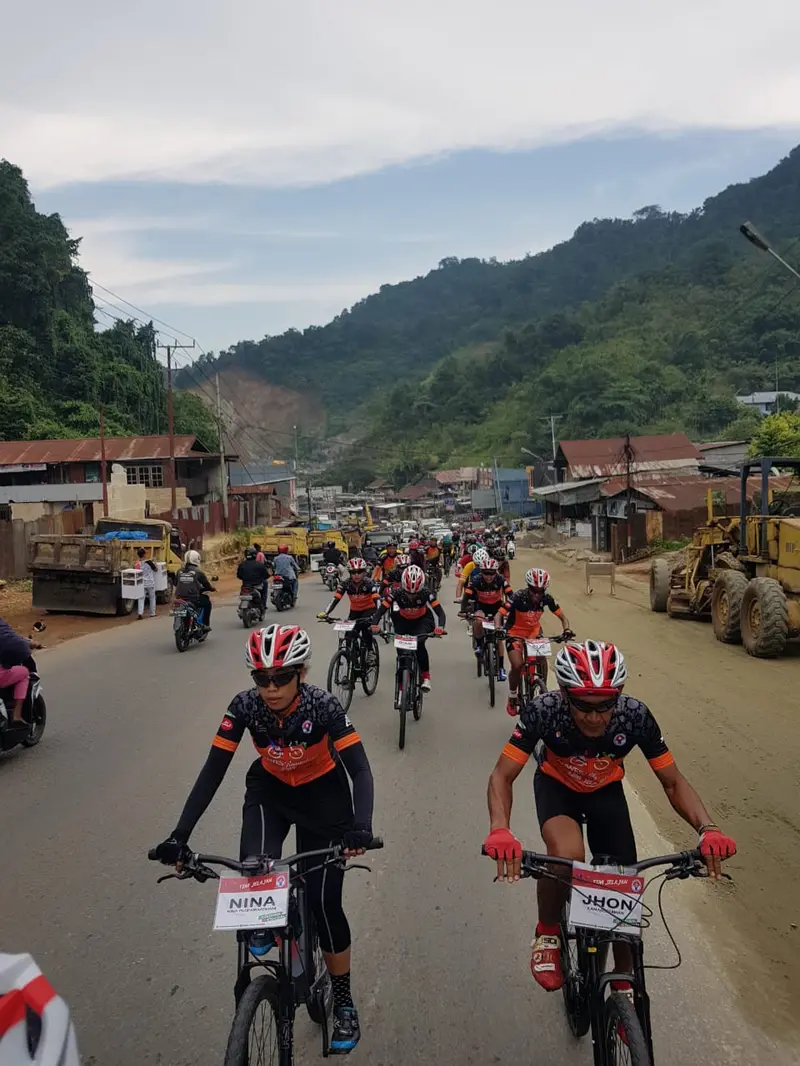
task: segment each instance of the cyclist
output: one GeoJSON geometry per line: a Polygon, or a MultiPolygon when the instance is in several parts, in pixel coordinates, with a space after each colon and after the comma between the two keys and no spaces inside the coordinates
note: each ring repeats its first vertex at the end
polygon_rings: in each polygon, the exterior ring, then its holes
{"type": "MultiPolygon", "coordinates": [[[[360,855],[372,840],[373,778],[361,739],[335,696],[305,682],[312,649],[308,633],[298,626],[274,624],[251,632],[244,657],[255,687],[237,694],[225,712],[206,761],[190,793],[175,829],[156,849],[157,857],[169,865],[180,865],[190,852],[187,843],[195,826],[211,802],[246,731],[250,732],[259,757],[246,774],[240,853],[242,860],[266,855],[278,859],[290,827],[296,825],[298,850],[322,849],[343,842],[346,856],[360,855]]],[[[332,1051],[342,1054],[352,1051],[360,1037],[359,1018],[350,993],[350,929],[342,905],[343,870],[335,864],[309,870],[305,880],[326,962],[332,981],[334,998],[332,1051]]],[[[254,955],[265,954],[265,931],[250,933],[250,947],[254,955]]]]}
{"type": "Polygon", "coordinates": [[[470,559],[462,566],[456,593],[456,601],[461,599],[471,577],[476,570],[480,570],[482,563],[490,558],[488,551],[484,548],[480,547],[476,547],[472,553],[470,559]]]}
{"type": "MultiPolygon", "coordinates": [[[[411,635],[422,637],[432,634],[441,635],[444,631],[446,620],[445,612],[435,595],[425,587],[425,574],[421,568],[412,564],[403,571],[399,590],[392,589],[385,595],[373,620],[373,631],[378,632],[383,614],[390,610],[396,635],[411,635]]],[[[417,654],[421,677],[421,688],[427,692],[431,690],[430,662],[425,639],[418,641],[417,654]]]]}
{"type": "Polygon", "coordinates": [[[355,557],[349,560],[349,580],[340,584],[334,593],[328,607],[316,616],[320,620],[326,622],[346,594],[348,596],[350,610],[347,618],[361,624],[346,635],[346,644],[350,645],[354,637],[360,634],[365,653],[367,649],[365,630],[373,618],[378,605],[380,586],[367,576],[368,564],[363,558],[355,557]]]}
{"type": "MultiPolygon", "coordinates": [[[[473,614],[473,647],[478,658],[483,657],[483,620],[495,618],[505,602],[514,594],[512,588],[499,572],[499,565],[496,559],[489,557],[481,560],[480,571],[472,573],[462,596],[461,615],[473,614]]],[[[506,681],[506,676],[503,661],[503,645],[500,641],[497,647],[498,669],[498,681],[506,681]]]]}
{"type": "Polygon", "coordinates": [[[434,537],[429,537],[426,545],[423,544],[425,555],[426,572],[428,576],[428,582],[432,589],[438,589],[441,583],[442,577],[441,551],[438,539],[434,537]]]}
{"type": "Polygon", "coordinates": [[[455,548],[454,543],[454,535],[450,532],[443,534],[442,543],[442,559],[443,565],[448,574],[453,560],[455,548]]]}
{"type": "Polygon", "coordinates": [[[424,543],[418,539],[413,539],[409,542],[408,549],[408,554],[412,565],[419,566],[424,572],[426,568],[426,548],[424,543]]]}
{"type": "Polygon", "coordinates": [[[384,575],[394,568],[395,564],[395,560],[398,553],[398,549],[396,541],[392,540],[380,555],[373,576],[374,580],[382,580],[384,575]]]}
{"type": "Polygon", "coordinates": [[[384,575],[381,590],[381,596],[389,589],[395,590],[399,588],[401,582],[402,574],[411,564],[411,560],[409,554],[400,553],[395,558],[395,564],[394,568],[384,575]]]}
{"type": "Polygon", "coordinates": [[[498,561],[499,567],[499,571],[506,581],[510,582],[511,578],[510,567],[505,550],[500,546],[493,548],[490,552],[490,556],[498,561]]]}
{"type": "MultiPolygon", "coordinates": [[[[507,647],[510,665],[507,711],[510,716],[518,715],[518,689],[525,658],[525,640],[533,640],[542,638],[541,616],[546,608],[559,618],[563,633],[569,638],[573,637],[568,620],[560,606],[547,591],[550,581],[550,574],[543,569],[531,568],[525,574],[526,588],[515,592],[500,611],[501,623],[505,630],[507,647]]],[[[542,656],[537,659],[537,668],[545,684],[547,683],[548,669],[547,657],[542,656]]]]}
{"type": "MultiPolygon", "coordinates": [[[[699,847],[711,876],[719,877],[721,860],[736,854],[735,844],[713,822],[699,796],[678,769],[652,713],[643,702],[621,693],[628,675],[623,655],[613,644],[591,641],[566,644],[556,656],[555,670],[560,689],[537,697],[521,711],[519,722],[502,752],[489,781],[490,832],[483,847],[497,861],[498,880],[515,882],[520,879],[521,845],[509,829],[513,784],[540,740],[544,746],[534,778],[534,794],[538,820],[548,854],[584,862],[585,849],[581,824],[586,821],[588,844],[594,856],[608,856],[624,866],[637,862],[636,846],[622,783],[625,757],[638,746],[654,771],[675,811],[699,833],[699,847]]],[[[560,951],[560,919],[566,896],[566,885],[544,878],[538,882],[539,918],[532,947],[531,970],[536,983],[550,992],[563,985],[560,951]]],[[[631,962],[628,945],[613,944],[616,968],[629,973],[631,962]]],[[[612,982],[613,990],[633,994],[627,983],[612,982]]]]}

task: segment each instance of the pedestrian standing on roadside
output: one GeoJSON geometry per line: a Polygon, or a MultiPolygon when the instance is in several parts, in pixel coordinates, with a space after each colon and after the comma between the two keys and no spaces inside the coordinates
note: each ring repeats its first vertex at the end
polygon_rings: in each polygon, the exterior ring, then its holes
{"type": "Polygon", "coordinates": [[[144,617],[145,601],[149,601],[150,611],[150,616],[155,617],[156,611],[155,568],[151,561],[146,558],[146,549],[139,547],[137,551],[138,559],[135,568],[142,572],[143,578],[144,595],[138,602],[138,621],[144,617]]]}

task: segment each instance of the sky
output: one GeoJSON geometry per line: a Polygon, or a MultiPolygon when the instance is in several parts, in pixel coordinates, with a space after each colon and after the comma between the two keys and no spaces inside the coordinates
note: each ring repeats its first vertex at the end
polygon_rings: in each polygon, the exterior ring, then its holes
{"type": "Polygon", "coordinates": [[[565,240],[587,217],[628,215],[647,203],[687,211],[727,185],[765,172],[800,141],[800,4],[789,0],[655,0],[562,0],[558,5],[515,0],[210,0],[140,0],[134,9],[115,0],[41,0],[6,12],[0,45],[0,154],[24,169],[40,211],[58,211],[81,246],[81,263],[95,283],[101,323],[120,313],[107,289],[191,335],[207,350],[325,321],[382,285],[425,273],[447,255],[516,258],[565,240]]]}

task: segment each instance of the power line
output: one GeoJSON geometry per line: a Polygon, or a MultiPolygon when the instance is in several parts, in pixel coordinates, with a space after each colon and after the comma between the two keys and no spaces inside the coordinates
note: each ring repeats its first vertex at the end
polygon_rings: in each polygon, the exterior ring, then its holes
{"type": "Polygon", "coordinates": [[[156,322],[168,329],[196,343],[196,339],[189,334],[160,319],[134,304],[115,293],[111,290],[90,279],[90,285],[94,288],[96,287],[107,293],[115,299],[148,317],[152,322],[156,322]]]}

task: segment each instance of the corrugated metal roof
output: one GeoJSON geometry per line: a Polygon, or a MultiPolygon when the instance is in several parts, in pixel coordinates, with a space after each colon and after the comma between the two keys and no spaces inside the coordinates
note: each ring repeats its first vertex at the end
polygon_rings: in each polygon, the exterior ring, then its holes
{"type": "MultiPolygon", "coordinates": [[[[740,496],[740,479],[736,477],[722,478],[688,477],[666,481],[637,483],[632,486],[634,491],[655,503],[661,510],[673,512],[692,510],[705,507],[708,490],[725,493],[726,506],[738,507],[740,496]]],[[[625,478],[616,478],[601,486],[602,497],[614,497],[626,492],[625,478]]],[[[770,478],[770,486],[774,489],[785,489],[792,479],[784,476],[770,478]]],[[[752,499],[754,492],[760,489],[761,477],[748,478],[747,489],[747,498],[752,499]]]]}
{"type": "Polygon", "coordinates": [[[462,482],[471,482],[477,480],[477,468],[473,467],[464,467],[460,468],[441,471],[436,472],[433,476],[438,483],[444,485],[455,484],[462,482]]]}
{"type": "MultiPolygon", "coordinates": [[[[568,463],[572,475],[576,480],[618,475],[625,471],[625,460],[623,454],[625,439],[620,437],[591,440],[560,441],[559,449],[568,463]]],[[[634,452],[632,468],[635,472],[658,470],[696,468],[701,454],[684,433],[654,436],[632,437],[630,442],[634,452]]]]}
{"type": "MultiPolygon", "coordinates": [[[[32,441],[0,441],[0,466],[41,463],[58,464],[76,462],[99,462],[101,458],[100,437],[94,438],[32,441]]],[[[106,458],[110,462],[169,458],[169,436],[124,437],[108,437],[105,442],[106,458]]],[[[179,458],[198,457],[208,457],[212,454],[193,435],[175,435],[175,456],[179,458]]]]}

